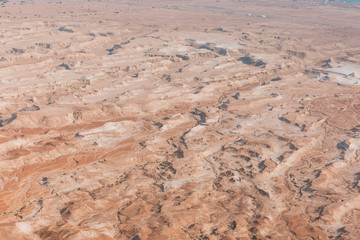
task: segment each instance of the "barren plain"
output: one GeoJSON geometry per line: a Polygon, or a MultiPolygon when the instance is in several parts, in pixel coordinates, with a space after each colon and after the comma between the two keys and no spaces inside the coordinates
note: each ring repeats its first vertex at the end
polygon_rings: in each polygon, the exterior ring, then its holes
{"type": "Polygon", "coordinates": [[[3,1],[0,8],[0,239],[48,240],[61,239],[129,239],[133,240],[192,239],[210,240],[251,239],[359,239],[360,231],[360,4],[333,1],[247,0],[176,0],[42,1],[3,1]]]}

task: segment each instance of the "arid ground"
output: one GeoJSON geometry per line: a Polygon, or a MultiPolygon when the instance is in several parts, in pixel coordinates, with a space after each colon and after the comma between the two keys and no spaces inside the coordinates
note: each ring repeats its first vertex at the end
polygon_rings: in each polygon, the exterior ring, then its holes
{"type": "Polygon", "coordinates": [[[360,239],[360,4],[321,1],[291,0],[134,0],[85,1],[1,0],[0,8],[0,239],[43,240],[109,240],[113,239],[146,240],[218,240],[256,239],[261,240],[360,239]]]}

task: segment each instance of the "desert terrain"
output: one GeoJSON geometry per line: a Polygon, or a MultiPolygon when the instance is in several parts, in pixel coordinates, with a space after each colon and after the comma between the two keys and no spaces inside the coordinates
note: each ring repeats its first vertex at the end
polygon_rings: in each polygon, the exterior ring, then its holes
{"type": "Polygon", "coordinates": [[[48,240],[121,239],[139,240],[192,239],[196,240],[295,239],[360,239],[360,4],[333,1],[279,0],[275,1],[261,0],[112,0],[104,1],[2,0],[0,7],[0,239],[48,240]]]}

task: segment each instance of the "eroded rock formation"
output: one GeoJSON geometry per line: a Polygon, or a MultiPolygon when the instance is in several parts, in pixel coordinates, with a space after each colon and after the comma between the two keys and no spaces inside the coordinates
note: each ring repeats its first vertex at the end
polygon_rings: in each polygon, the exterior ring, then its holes
{"type": "Polygon", "coordinates": [[[360,235],[360,167],[359,163],[360,99],[359,93],[360,59],[360,34],[358,4],[326,4],[322,1],[278,1],[277,5],[268,1],[97,1],[55,2],[26,0],[21,2],[9,1],[0,8],[0,85],[1,89],[0,126],[0,239],[250,239],[357,239],[360,235]]]}

